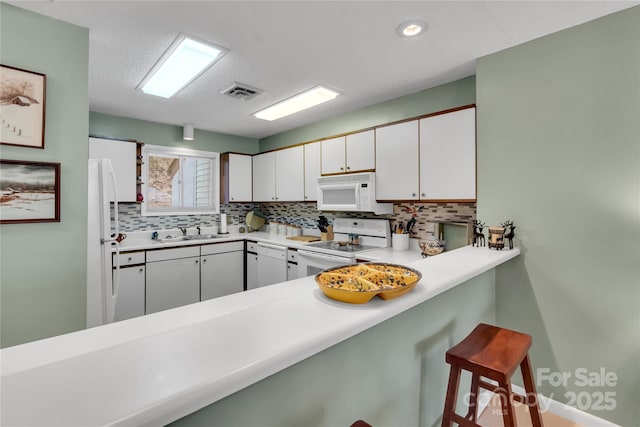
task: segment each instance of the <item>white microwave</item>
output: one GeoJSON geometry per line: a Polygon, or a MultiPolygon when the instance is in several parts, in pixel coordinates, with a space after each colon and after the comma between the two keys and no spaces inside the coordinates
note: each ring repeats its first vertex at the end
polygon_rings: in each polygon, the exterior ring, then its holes
{"type": "Polygon", "coordinates": [[[372,212],[375,214],[389,214],[393,212],[393,203],[378,203],[375,199],[375,173],[371,172],[366,173],[348,174],[319,177],[317,183],[317,208],[321,211],[340,211],[363,212],[372,212]]]}

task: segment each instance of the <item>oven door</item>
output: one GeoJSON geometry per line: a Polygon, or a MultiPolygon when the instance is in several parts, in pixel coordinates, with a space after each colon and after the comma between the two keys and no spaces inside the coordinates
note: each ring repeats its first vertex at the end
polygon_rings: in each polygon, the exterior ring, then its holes
{"type": "Polygon", "coordinates": [[[314,275],[326,269],[346,265],[351,265],[355,263],[353,257],[344,257],[313,252],[301,249],[297,251],[298,257],[298,277],[305,277],[314,275]]]}

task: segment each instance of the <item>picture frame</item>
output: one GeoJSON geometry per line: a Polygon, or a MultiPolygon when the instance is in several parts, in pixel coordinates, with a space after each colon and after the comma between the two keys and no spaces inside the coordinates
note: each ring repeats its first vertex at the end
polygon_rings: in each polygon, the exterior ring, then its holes
{"type": "Polygon", "coordinates": [[[60,222],[60,163],[55,163],[0,159],[0,224],[50,222],[60,222]]]}
{"type": "Polygon", "coordinates": [[[0,64],[0,144],[33,148],[44,149],[46,96],[46,75],[40,73],[0,64]]]}

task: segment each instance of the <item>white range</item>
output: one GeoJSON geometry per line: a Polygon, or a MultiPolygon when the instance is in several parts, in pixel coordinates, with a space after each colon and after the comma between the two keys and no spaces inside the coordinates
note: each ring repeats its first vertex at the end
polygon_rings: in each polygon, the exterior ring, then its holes
{"type": "Polygon", "coordinates": [[[303,249],[298,249],[298,277],[310,276],[326,269],[342,265],[350,265],[355,264],[359,254],[390,246],[391,238],[389,219],[336,218],[333,223],[334,241],[323,241],[306,245],[303,249]],[[358,244],[349,243],[357,236],[358,244]]]}

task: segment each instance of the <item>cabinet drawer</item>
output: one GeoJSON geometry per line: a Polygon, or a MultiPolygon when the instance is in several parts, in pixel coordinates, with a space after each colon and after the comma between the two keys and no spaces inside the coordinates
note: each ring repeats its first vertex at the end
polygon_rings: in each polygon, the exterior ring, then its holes
{"type": "Polygon", "coordinates": [[[247,244],[247,252],[257,253],[257,242],[248,241],[247,244]]]}
{"type": "Polygon", "coordinates": [[[297,250],[293,249],[288,249],[287,254],[287,258],[288,262],[296,262],[297,264],[298,258],[297,250]]]}
{"type": "Polygon", "coordinates": [[[188,246],[190,247],[172,248],[146,251],[146,258],[147,262],[151,262],[168,260],[191,257],[195,257],[200,256],[200,246],[188,246]]]}
{"type": "Polygon", "coordinates": [[[237,241],[235,242],[229,242],[213,244],[205,245],[201,245],[201,255],[207,255],[221,253],[237,251],[244,251],[244,245],[243,241],[237,241]]]}
{"type": "MultiPolygon", "coordinates": [[[[118,257],[120,266],[125,266],[139,264],[145,264],[145,251],[138,251],[136,252],[121,252],[118,257]]],[[[115,266],[116,264],[116,256],[115,252],[112,256],[112,265],[115,266]]]]}

